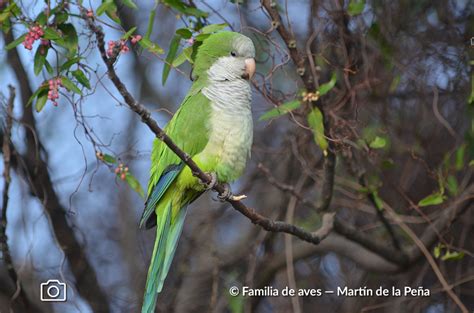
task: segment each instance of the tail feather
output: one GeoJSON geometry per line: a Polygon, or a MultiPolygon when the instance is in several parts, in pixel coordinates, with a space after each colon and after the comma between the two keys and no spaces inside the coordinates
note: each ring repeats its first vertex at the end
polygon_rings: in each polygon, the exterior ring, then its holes
{"type": "Polygon", "coordinates": [[[165,250],[167,239],[167,235],[169,234],[169,230],[171,218],[171,203],[167,204],[159,221],[157,226],[155,244],[148,272],[144,297],[142,308],[142,313],[153,313],[156,305],[156,298],[160,274],[166,251],[165,250]]]}
{"type": "Polygon", "coordinates": [[[166,206],[158,218],[158,222],[155,243],[152,257],[148,273],[142,309],[141,313],[153,313],[155,309],[157,298],[157,294],[162,290],[164,282],[170,268],[176,249],[179,238],[182,231],[187,210],[187,205],[180,209],[177,213],[176,217],[173,217],[173,210],[171,201],[166,204],[166,206]]]}
{"type": "Polygon", "coordinates": [[[166,245],[166,252],[162,271],[159,279],[158,290],[158,294],[162,290],[164,282],[169,271],[178,243],[178,241],[182,232],[183,226],[187,211],[187,205],[181,208],[176,217],[175,222],[171,225],[169,237],[167,238],[166,245]]]}

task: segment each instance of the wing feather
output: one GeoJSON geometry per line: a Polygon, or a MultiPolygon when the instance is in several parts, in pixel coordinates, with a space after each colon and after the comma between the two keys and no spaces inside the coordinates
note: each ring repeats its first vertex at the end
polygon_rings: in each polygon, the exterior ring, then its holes
{"type": "MultiPolygon", "coordinates": [[[[204,96],[200,90],[196,92],[196,88],[192,88],[189,95],[185,99],[179,109],[165,128],[167,135],[184,151],[192,157],[202,151],[208,142],[209,136],[208,122],[210,117],[211,108],[209,99],[204,96]]],[[[151,171],[148,189],[148,198],[146,202],[140,225],[154,226],[156,222],[154,211],[159,201],[166,191],[172,184],[184,166],[178,156],[163,143],[157,137],[154,141],[151,159],[151,171]]]]}

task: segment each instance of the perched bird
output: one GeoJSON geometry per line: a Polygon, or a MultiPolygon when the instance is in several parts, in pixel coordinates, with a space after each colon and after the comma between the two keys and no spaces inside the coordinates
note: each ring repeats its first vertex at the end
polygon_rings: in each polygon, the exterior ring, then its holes
{"type": "Polygon", "coordinates": [[[202,170],[211,174],[213,181],[208,187],[193,176],[191,170],[161,141],[155,138],[151,159],[151,173],[148,190],[148,196],[139,226],[149,228],[157,226],[155,243],[147,278],[142,313],[153,313],[156,305],[157,295],[162,289],[172,261],[183,226],[188,206],[210,187],[217,180],[221,183],[227,184],[237,179],[243,172],[250,153],[253,136],[253,127],[251,111],[251,89],[249,80],[255,72],[255,47],[250,38],[236,32],[224,31],[209,35],[198,48],[194,61],[193,74],[194,80],[191,88],[177,112],[165,128],[167,135],[183,150],[188,153],[202,170]]]}

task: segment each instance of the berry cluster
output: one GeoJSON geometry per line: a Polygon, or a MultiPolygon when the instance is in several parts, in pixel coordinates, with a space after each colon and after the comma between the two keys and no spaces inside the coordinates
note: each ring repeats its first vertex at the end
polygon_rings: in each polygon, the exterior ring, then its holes
{"type": "Polygon", "coordinates": [[[138,43],[142,38],[142,36],[140,35],[135,35],[137,36],[132,36],[131,43],[134,44],[138,43]]]}
{"type": "Polygon", "coordinates": [[[129,168],[124,166],[123,162],[122,164],[121,162],[118,167],[115,170],[115,174],[120,175],[121,180],[125,180],[126,179],[126,175],[129,170],[129,168]]]}
{"type": "Polygon", "coordinates": [[[33,26],[29,28],[29,32],[27,33],[25,38],[23,42],[24,47],[28,50],[32,50],[32,46],[35,41],[41,38],[44,34],[44,32],[41,26],[33,26]]]}
{"type": "Polygon", "coordinates": [[[58,104],[56,100],[57,99],[59,98],[59,87],[62,86],[61,80],[58,78],[54,78],[48,81],[49,85],[48,98],[52,102],[54,106],[57,106],[58,104]]]}
{"type": "Polygon", "coordinates": [[[318,91],[314,92],[304,92],[303,95],[303,101],[309,101],[313,102],[318,100],[320,96],[320,92],[318,91]]]}
{"type": "Polygon", "coordinates": [[[109,41],[108,43],[107,56],[112,57],[114,54],[114,50],[117,44],[119,48],[121,53],[126,53],[129,51],[129,47],[127,46],[125,40],[116,41],[109,41]]]}

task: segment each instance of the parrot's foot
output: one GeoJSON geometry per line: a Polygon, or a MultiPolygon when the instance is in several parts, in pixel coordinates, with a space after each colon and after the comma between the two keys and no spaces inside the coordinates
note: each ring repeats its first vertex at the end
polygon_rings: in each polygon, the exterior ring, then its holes
{"type": "Polygon", "coordinates": [[[205,173],[211,177],[211,181],[209,182],[204,182],[201,180],[199,180],[201,184],[205,187],[205,190],[209,190],[213,188],[218,183],[217,174],[213,172],[209,172],[211,173],[205,173]]]}
{"type": "Polygon", "coordinates": [[[220,194],[217,196],[220,201],[224,202],[228,200],[235,201],[239,201],[248,197],[245,195],[233,195],[231,189],[230,190],[230,185],[226,183],[227,184],[223,184],[224,188],[224,192],[220,194]]]}

